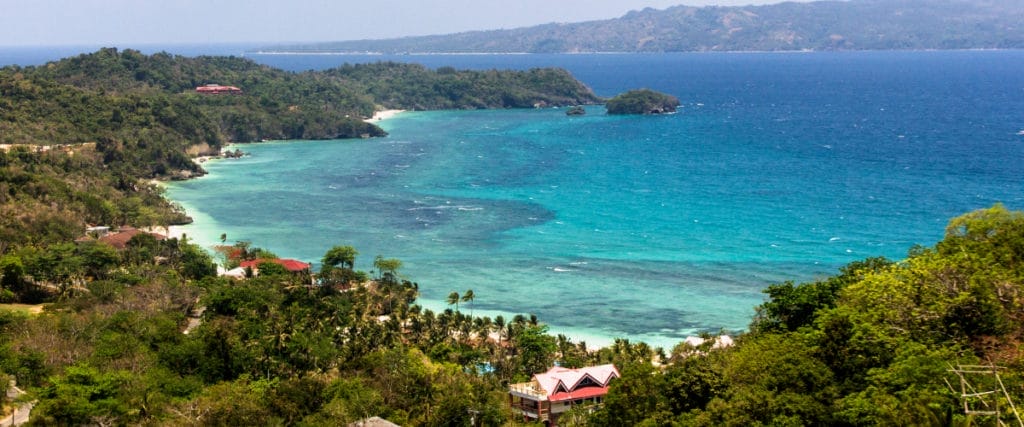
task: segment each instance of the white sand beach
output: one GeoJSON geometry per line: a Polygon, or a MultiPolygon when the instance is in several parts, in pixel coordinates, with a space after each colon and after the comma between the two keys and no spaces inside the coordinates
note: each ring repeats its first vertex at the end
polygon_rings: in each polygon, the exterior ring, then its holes
{"type": "Polygon", "coordinates": [[[365,120],[365,121],[370,123],[388,119],[393,117],[400,113],[407,111],[405,110],[382,110],[374,113],[373,117],[365,120]]]}
{"type": "Polygon", "coordinates": [[[148,233],[154,233],[163,235],[169,238],[173,238],[180,239],[185,233],[184,227],[177,225],[173,225],[169,226],[160,226],[142,227],[138,229],[148,233]]]}
{"type": "Polygon", "coordinates": [[[168,234],[166,234],[168,238],[174,238],[179,239],[186,234],[183,226],[171,225],[173,226],[168,226],[166,230],[168,234]]]}

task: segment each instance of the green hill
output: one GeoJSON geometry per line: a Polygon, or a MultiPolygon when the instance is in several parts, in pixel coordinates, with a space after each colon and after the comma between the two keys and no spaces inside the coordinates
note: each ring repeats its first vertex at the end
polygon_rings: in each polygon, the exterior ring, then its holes
{"type": "Polygon", "coordinates": [[[148,180],[185,178],[204,173],[189,157],[200,154],[217,153],[226,142],[252,142],[267,139],[324,139],[386,136],[381,128],[363,120],[376,110],[387,108],[415,110],[446,109],[508,108],[596,103],[601,100],[564,70],[540,69],[525,71],[460,71],[449,68],[433,71],[419,65],[387,63],[345,66],[322,72],[292,73],[260,65],[248,59],[231,57],[186,57],[164,54],[144,55],[136,51],[109,48],[36,67],[0,67],[0,181],[0,245],[63,242],[79,236],[87,223],[111,225],[130,224],[140,226],[188,222],[182,211],[160,197],[158,188],[148,180]],[[195,88],[209,84],[239,87],[240,94],[198,94],[195,88]]]}
{"type": "Polygon", "coordinates": [[[645,115],[671,113],[675,112],[680,103],[676,97],[647,89],[633,90],[619,95],[612,98],[607,101],[606,106],[608,114],[616,115],[633,114],[638,114],[645,115]]]}

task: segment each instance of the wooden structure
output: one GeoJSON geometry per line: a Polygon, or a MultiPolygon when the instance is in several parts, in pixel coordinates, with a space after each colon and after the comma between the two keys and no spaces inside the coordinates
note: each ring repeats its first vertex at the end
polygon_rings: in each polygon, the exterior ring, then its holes
{"type": "Polygon", "coordinates": [[[577,406],[593,407],[602,404],[610,383],[613,379],[621,377],[615,365],[608,364],[577,369],[554,367],[544,373],[534,375],[532,382],[513,384],[509,386],[509,404],[514,412],[523,416],[524,420],[536,421],[553,427],[558,425],[558,416],[577,406]]]}
{"type": "Polygon", "coordinates": [[[1024,427],[1024,423],[1011,397],[1002,381],[999,371],[1007,368],[992,365],[958,365],[954,367],[950,366],[949,372],[956,374],[959,379],[959,388],[955,387],[946,380],[950,390],[959,394],[965,414],[971,417],[989,418],[995,421],[997,426],[1008,426],[1007,420],[1016,421],[1017,426],[1024,427]],[[1004,412],[1003,408],[1009,410],[1004,412]]]}

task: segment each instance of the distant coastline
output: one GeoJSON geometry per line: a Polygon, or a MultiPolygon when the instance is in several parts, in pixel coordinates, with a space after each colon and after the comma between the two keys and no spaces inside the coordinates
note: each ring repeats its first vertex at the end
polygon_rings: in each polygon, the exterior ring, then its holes
{"type": "Polygon", "coordinates": [[[404,112],[407,110],[395,109],[388,109],[374,112],[373,117],[364,120],[369,123],[374,123],[382,121],[393,118],[399,114],[404,112]]]}
{"type": "Polygon", "coordinates": [[[1024,51],[1024,48],[959,48],[947,49],[925,48],[910,48],[906,49],[859,49],[837,50],[807,49],[781,50],[735,50],[719,51],[715,50],[701,51],[671,51],[659,52],[637,51],[587,51],[565,52],[407,52],[397,53],[378,51],[334,51],[270,50],[246,51],[243,55],[250,55],[339,56],[379,56],[383,57],[404,56],[517,56],[544,55],[566,55],[570,56],[597,55],[667,55],[690,54],[797,54],[830,53],[885,52],[984,52],[1024,51]]]}
{"type": "Polygon", "coordinates": [[[913,50],[1002,49],[1024,48],[1024,32],[1018,24],[1024,17],[1024,9],[1019,2],[966,2],[955,0],[937,0],[929,2],[817,1],[765,5],[692,7],[681,5],[659,10],[651,8],[630,12],[618,18],[572,23],[553,23],[509,29],[497,29],[385,39],[343,40],[269,45],[252,50],[266,52],[373,52],[379,54],[403,55],[412,52],[439,54],[485,54],[496,51],[508,54],[523,52],[548,54],[616,52],[645,53],[703,52],[804,52],[913,50]]]}
{"type": "MultiPolygon", "coordinates": [[[[383,56],[387,55],[412,56],[443,56],[498,55],[529,55],[533,52],[410,52],[394,53],[378,51],[347,51],[313,50],[308,51],[298,50],[279,50],[267,49],[269,50],[247,51],[244,54],[255,55],[316,55],[339,56],[383,56]]],[[[602,52],[579,52],[585,54],[599,54],[602,52]]],[[[619,52],[606,52],[609,53],[621,53],[619,52]]]]}

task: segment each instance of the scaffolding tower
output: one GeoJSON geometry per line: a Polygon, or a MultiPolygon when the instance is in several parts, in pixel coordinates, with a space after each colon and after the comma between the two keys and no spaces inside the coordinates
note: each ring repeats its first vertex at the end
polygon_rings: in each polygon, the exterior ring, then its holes
{"type": "Polygon", "coordinates": [[[994,417],[999,426],[1009,426],[1004,420],[1004,414],[1000,408],[1006,407],[1013,416],[1019,427],[1024,427],[1024,423],[1002,381],[999,371],[1006,368],[993,365],[959,365],[955,367],[949,366],[949,371],[957,375],[959,379],[959,391],[946,379],[947,384],[954,393],[959,393],[965,414],[969,416],[994,417]]]}

